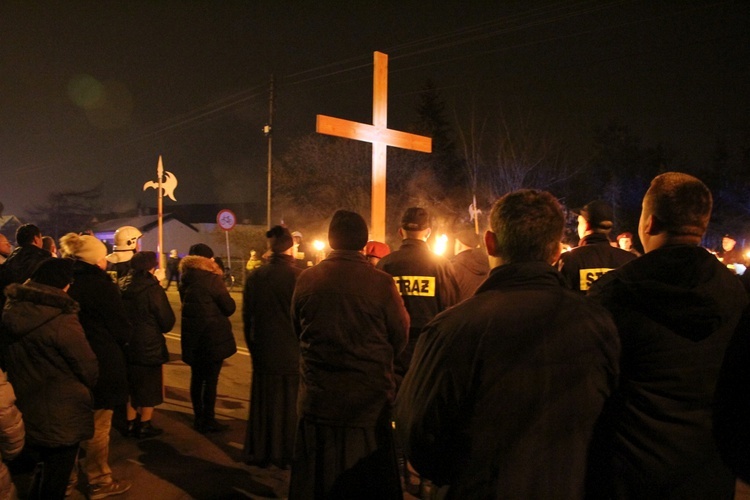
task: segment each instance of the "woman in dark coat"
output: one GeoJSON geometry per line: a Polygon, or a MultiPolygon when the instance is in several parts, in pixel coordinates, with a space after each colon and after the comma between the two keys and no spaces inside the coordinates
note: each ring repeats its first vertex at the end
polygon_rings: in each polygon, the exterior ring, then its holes
{"type": "Polygon", "coordinates": [[[74,259],[74,281],[68,292],[80,305],[79,318],[87,339],[98,360],[99,366],[99,379],[93,390],[95,430],[94,437],[81,443],[81,448],[86,451],[86,457],[82,462],[82,469],[87,477],[90,497],[123,493],[132,486],[128,481],[115,481],[108,463],[109,449],[109,438],[114,407],[127,404],[128,396],[127,374],[124,351],[130,340],[131,329],[118,288],[106,272],[106,246],[93,236],[68,233],[60,239],[60,248],[63,255],[74,259]]]}
{"type": "Polygon", "coordinates": [[[244,291],[243,304],[244,333],[252,358],[253,371],[250,410],[244,449],[246,463],[265,466],[270,463],[283,468],[289,466],[292,460],[297,417],[296,408],[299,379],[299,341],[292,326],[290,310],[292,297],[297,277],[303,271],[296,266],[292,255],[293,241],[288,229],[276,225],[266,233],[272,253],[269,264],[260,267],[249,273],[244,291]]]}
{"type": "Polygon", "coordinates": [[[67,259],[50,259],[40,265],[27,283],[10,285],[7,289],[8,302],[3,313],[6,338],[2,340],[7,346],[4,354],[10,379],[17,393],[17,404],[23,415],[27,433],[27,444],[36,462],[41,463],[35,474],[30,498],[60,499],[64,497],[80,442],[94,435],[93,403],[90,391],[97,379],[98,371],[97,359],[87,341],[77,315],[79,306],[66,292],[73,277],[73,262],[67,259]]]}
{"type": "Polygon", "coordinates": [[[127,406],[128,434],[140,438],[153,437],[161,434],[163,430],[153,426],[151,421],[155,405],[163,403],[163,384],[162,365],[170,359],[163,333],[169,332],[175,324],[175,316],[165,292],[153,274],[158,264],[156,253],[147,251],[135,253],[130,262],[131,268],[127,275],[119,281],[123,302],[133,328],[133,334],[126,353],[130,394],[130,400],[127,406]]]}
{"type": "Polygon", "coordinates": [[[194,428],[202,433],[222,431],[227,427],[218,423],[215,418],[215,404],[219,374],[224,360],[236,352],[236,345],[229,318],[235,311],[236,305],[224,284],[222,271],[213,260],[213,251],[206,244],[196,244],[191,247],[188,254],[180,263],[181,280],[179,290],[182,306],[181,341],[183,362],[191,366],[191,384],[190,391],[195,417],[194,428]]]}

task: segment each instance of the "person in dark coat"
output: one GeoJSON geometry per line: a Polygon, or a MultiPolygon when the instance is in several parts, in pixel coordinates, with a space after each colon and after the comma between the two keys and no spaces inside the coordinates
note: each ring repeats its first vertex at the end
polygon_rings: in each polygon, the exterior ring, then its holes
{"type": "Polygon", "coordinates": [[[610,205],[602,200],[594,200],[582,208],[574,210],[578,217],[578,233],[581,239],[577,247],[562,254],[558,262],[558,268],[572,289],[585,294],[593,282],[606,273],[627,263],[636,258],[633,253],[612,246],[609,235],[613,227],[614,214],[610,205]]]}
{"type": "Polygon", "coordinates": [[[367,225],[358,213],[340,210],[334,214],[329,227],[328,237],[332,252],[320,263],[302,272],[297,281],[292,301],[292,321],[300,343],[300,390],[298,400],[298,424],[290,483],[289,499],[336,498],[368,498],[389,499],[402,498],[390,426],[391,406],[395,396],[396,385],[393,362],[408,340],[409,318],[391,276],[374,268],[362,253],[368,238],[367,225]]]}
{"type": "Polygon", "coordinates": [[[473,296],[442,313],[429,323],[418,342],[412,365],[399,391],[395,413],[396,429],[412,466],[422,475],[444,489],[445,498],[465,499],[538,498],[583,499],[588,446],[607,396],[613,391],[618,373],[619,340],[609,312],[566,287],[564,279],[553,266],[559,256],[564,226],[562,207],[552,195],[544,191],[522,190],[503,195],[494,205],[490,217],[491,230],[484,234],[492,269],[489,276],[473,296]]]}
{"type": "Polygon", "coordinates": [[[722,462],[712,435],[712,400],[725,351],[748,300],[739,279],[700,245],[711,215],[712,194],[705,184],[695,177],[682,173],[668,172],[654,178],[644,197],[639,224],[639,236],[646,254],[605,275],[590,288],[589,296],[610,310],[618,327],[622,348],[620,385],[603,413],[600,431],[592,448],[591,494],[598,498],[631,499],[654,498],[731,498],[734,487],[734,476],[722,462]]]}
{"type": "Polygon", "coordinates": [[[4,353],[10,378],[18,397],[18,407],[22,410],[27,434],[27,451],[32,455],[37,466],[29,497],[35,499],[63,499],[81,441],[91,438],[94,433],[93,402],[90,390],[95,385],[98,375],[98,361],[87,340],[77,315],[79,307],[75,300],[66,293],[73,279],[73,262],[68,259],[48,259],[37,267],[30,280],[23,284],[12,284],[7,288],[8,300],[3,315],[3,322],[7,327],[7,346],[4,353]]]}
{"type": "Polygon", "coordinates": [[[486,251],[480,247],[480,238],[473,226],[470,228],[465,228],[455,234],[454,250],[455,256],[451,259],[459,289],[459,302],[473,295],[482,282],[487,278],[490,268],[486,251]]]}
{"type": "Polygon", "coordinates": [[[222,269],[213,261],[213,251],[207,245],[198,243],[190,247],[189,255],[182,259],[180,266],[181,279],[179,290],[182,306],[181,336],[182,360],[191,367],[190,393],[195,417],[194,426],[201,433],[222,431],[228,427],[215,420],[215,407],[218,381],[223,360],[233,355],[236,351],[236,345],[229,317],[235,312],[236,306],[224,283],[222,269]]]}
{"type": "Polygon", "coordinates": [[[272,464],[287,469],[292,462],[297,416],[296,409],[299,379],[299,341],[292,326],[290,311],[292,297],[297,277],[303,271],[296,266],[292,255],[293,241],[290,232],[282,226],[275,226],[266,233],[272,254],[269,263],[248,274],[243,297],[243,315],[245,339],[252,358],[253,371],[250,410],[243,453],[247,463],[262,466],[272,464]]]}
{"type": "Polygon", "coordinates": [[[175,325],[175,316],[165,292],[153,274],[158,265],[156,253],[147,251],[134,254],[130,261],[131,268],[127,275],[119,281],[124,306],[133,328],[133,332],[126,354],[130,399],[127,406],[127,433],[131,436],[141,438],[153,437],[161,434],[163,430],[152,425],[153,408],[163,402],[163,378],[162,365],[169,361],[169,354],[164,336],[175,325]]]}
{"type": "MultiPolygon", "coordinates": [[[[124,309],[119,289],[106,271],[106,246],[94,236],[69,233],[60,238],[60,249],[63,256],[74,259],[74,281],[67,293],[80,304],[79,318],[86,337],[98,360],[99,378],[93,390],[94,402],[94,437],[82,442],[81,447],[85,452],[85,457],[79,464],[87,479],[89,496],[99,498],[127,491],[132,485],[129,481],[113,479],[109,462],[109,444],[114,408],[127,403],[128,397],[127,373],[124,353],[130,340],[132,329],[124,309]]],[[[77,482],[77,468],[74,468],[73,483],[77,482]]]]}
{"type": "MultiPolygon", "coordinates": [[[[741,320],[725,353],[718,379],[714,398],[713,431],[722,460],[732,471],[736,477],[735,498],[750,498],[750,390],[750,318],[750,306],[744,312],[741,320]]],[[[750,293],[750,276],[746,273],[740,277],[746,290],[750,293]]]]}
{"type": "Polygon", "coordinates": [[[178,253],[177,249],[172,249],[167,259],[166,266],[166,278],[167,282],[164,288],[165,290],[169,289],[172,282],[174,281],[177,286],[179,286],[180,277],[179,272],[179,264],[181,260],[178,253]]]}
{"type": "Polygon", "coordinates": [[[0,310],[5,300],[5,296],[3,292],[6,286],[12,283],[23,283],[29,278],[38,264],[51,257],[50,253],[42,248],[43,242],[42,235],[40,229],[33,224],[23,224],[16,231],[16,242],[18,246],[7,258],[4,263],[0,266],[0,310]]]}

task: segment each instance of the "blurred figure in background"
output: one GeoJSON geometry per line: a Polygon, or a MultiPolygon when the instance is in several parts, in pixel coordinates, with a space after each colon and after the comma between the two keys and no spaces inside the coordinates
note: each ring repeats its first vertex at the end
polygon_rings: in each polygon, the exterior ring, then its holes
{"type": "Polygon", "coordinates": [[[617,236],[617,244],[620,249],[627,251],[633,254],[637,257],[641,255],[633,246],[633,234],[629,232],[623,232],[617,236]]]}
{"type": "Polygon", "coordinates": [[[391,252],[390,247],[385,243],[371,240],[366,243],[365,249],[365,255],[368,261],[374,266],[376,266],[380,260],[391,252]]]}
{"type": "Polygon", "coordinates": [[[465,228],[456,233],[454,247],[454,257],[450,260],[453,264],[455,273],[459,288],[459,302],[473,295],[476,290],[487,277],[490,269],[487,253],[481,247],[480,235],[477,234],[473,225],[465,228]]]}
{"type": "Polygon", "coordinates": [[[9,255],[12,253],[13,248],[11,244],[6,236],[0,233],[0,264],[4,263],[9,255]]]}
{"type": "Polygon", "coordinates": [[[250,410],[243,453],[246,463],[263,467],[272,464],[282,468],[288,468],[292,462],[297,415],[296,408],[299,379],[299,341],[292,326],[290,311],[292,297],[297,277],[303,271],[295,266],[293,255],[293,239],[287,228],[275,226],[266,233],[272,254],[269,263],[248,274],[243,296],[243,314],[245,339],[252,358],[253,371],[250,410]]]}
{"type": "Polygon", "coordinates": [[[52,257],[59,257],[57,247],[54,240],[51,236],[43,236],[42,241],[42,248],[50,253],[52,257]]]}
{"type": "Polygon", "coordinates": [[[165,291],[169,289],[172,282],[174,281],[177,287],[179,287],[180,276],[179,271],[179,264],[181,260],[178,253],[177,249],[172,249],[167,259],[166,266],[166,278],[167,282],[165,287],[165,291]]]}

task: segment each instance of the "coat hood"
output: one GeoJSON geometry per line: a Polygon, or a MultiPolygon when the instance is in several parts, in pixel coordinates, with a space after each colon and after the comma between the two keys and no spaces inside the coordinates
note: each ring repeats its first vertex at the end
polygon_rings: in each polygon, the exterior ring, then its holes
{"type": "Polygon", "coordinates": [[[124,298],[141,293],[153,286],[160,286],[159,283],[154,276],[146,272],[131,271],[127,275],[120,279],[118,283],[123,297],[124,298]]]}
{"type": "Polygon", "coordinates": [[[179,266],[180,272],[183,273],[192,270],[199,270],[208,272],[222,276],[223,272],[219,266],[214,260],[204,257],[196,255],[189,255],[182,259],[179,266]]]}
{"type": "Polygon", "coordinates": [[[703,248],[688,246],[674,246],[661,248],[648,253],[617,270],[602,277],[594,286],[598,288],[614,281],[610,289],[611,296],[604,299],[615,304],[622,303],[680,335],[695,341],[702,340],[718,330],[727,320],[731,307],[728,303],[745,297],[730,298],[726,296],[732,282],[738,280],[717,259],[703,248]],[[728,300],[716,300],[725,296],[728,300]]]}
{"type": "Polygon", "coordinates": [[[28,281],[24,284],[11,284],[5,290],[7,301],[2,317],[3,322],[13,337],[20,338],[44,324],[63,314],[76,314],[80,309],[77,302],[65,292],[57,288],[28,281]]]}

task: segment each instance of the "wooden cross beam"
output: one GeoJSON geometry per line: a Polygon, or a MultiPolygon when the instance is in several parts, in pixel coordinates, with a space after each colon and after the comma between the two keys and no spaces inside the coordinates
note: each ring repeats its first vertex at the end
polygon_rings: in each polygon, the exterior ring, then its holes
{"type": "Polygon", "coordinates": [[[387,146],[390,146],[430,153],[432,149],[431,138],[394,130],[387,129],[387,92],[388,56],[380,52],[374,52],[373,105],[373,123],[370,125],[323,115],[317,115],[316,132],[341,137],[353,139],[372,143],[372,190],[371,213],[371,238],[385,243],[386,199],[386,158],[387,146]]]}

